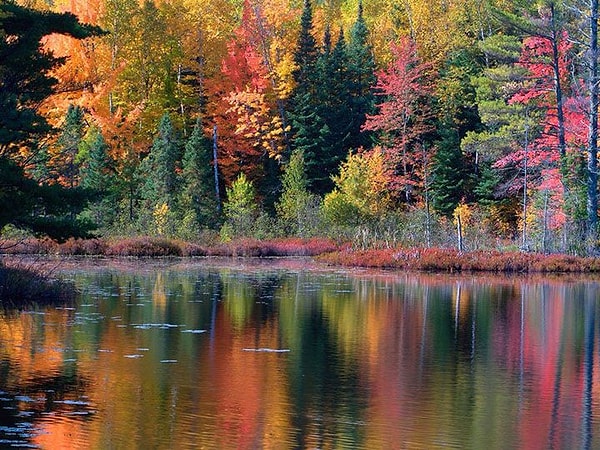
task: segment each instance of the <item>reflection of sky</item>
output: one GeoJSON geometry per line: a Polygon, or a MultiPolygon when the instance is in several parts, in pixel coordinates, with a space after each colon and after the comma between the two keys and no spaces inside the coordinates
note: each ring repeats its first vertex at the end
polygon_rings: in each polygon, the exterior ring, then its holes
{"type": "Polygon", "coordinates": [[[170,447],[265,448],[277,447],[418,448],[454,447],[467,448],[568,448],[597,446],[598,377],[597,342],[598,287],[594,282],[402,275],[390,273],[340,272],[255,268],[202,269],[191,264],[180,267],[146,267],[143,272],[112,267],[66,270],[84,293],[76,310],[61,309],[6,315],[0,320],[1,406],[7,406],[1,416],[0,439],[20,440],[47,448],[170,447]]]}

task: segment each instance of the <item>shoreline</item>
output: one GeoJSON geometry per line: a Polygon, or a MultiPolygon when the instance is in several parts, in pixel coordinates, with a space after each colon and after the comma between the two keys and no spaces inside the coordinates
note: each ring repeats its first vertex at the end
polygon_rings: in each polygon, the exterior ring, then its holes
{"type": "Polygon", "coordinates": [[[17,242],[5,242],[0,247],[3,256],[47,256],[68,257],[73,256],[119,258],[249,258],[258,259],[308,257],[321,264],[333,267],[384,269],[434,273],[474,273],[479,272],[517,274],[539,273],[544,274],[600,274],[600,257],[581,257],[563,254],[528,253],[515,251],[483,250],[464,252],[449,248],[395,248],[360,250],[353,249],[350,243],[337,243],[327,238],[285,238],[269,240],[242,239],[225,243],[208,243],[204,245],[196,243],[157,237],[137,237],[133,238],[113,239],[69,240],[61,244],[45,239],[30,239],[17,242]]]}

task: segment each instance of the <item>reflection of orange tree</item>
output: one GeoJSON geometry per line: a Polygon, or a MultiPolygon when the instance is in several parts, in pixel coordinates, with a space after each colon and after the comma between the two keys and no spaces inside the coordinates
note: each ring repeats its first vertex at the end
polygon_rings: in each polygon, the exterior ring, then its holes
{"type": "MultiPolygon", "coordinates": [[[[59,448],[64,449],[75,448],[85,434],[82,422],[74,421],[67,423],[53,420],[53,415],[41,415],[45,412],[69,411],[73,408],[78,409],[85,413],[90,411],[91,405],[72,406],[69,404],[53,402],[66,400],[77,401],[86,394],[88,378],[74,370],[74,361],[64,362],[72,343],[71,329],[68,324],[73,318],[70,311],[48,309],[42,314],[5,313],[0,316],[0,333],[3,345],[0,349],[0,359],[8,363],[8,378],[4,379],[2,389],[8,392],[2,396],[25,395],[35,401],[21,403],[18,409],[26,409],[31,415],[18,417],[18,422],[22,423],[30,420],[35,423],[39,432],[32,436],[32,444],[45,448],[59,448]]],[[[3,424],[9,423],[9,414],[4,413],[3,424]]]]}
{"type": "Polygon", "coordinates": [[[9,385],[25,385],[33,379],[42,378],[54,374],[59,374],[63,371],[65,354],[63,350],[67,344],[69,331],[67,324],[71,318],[68,312],[57,310],[48,310],[45,315],[29,314],[9,315],[3,314],[0,318],[0,334],[3,338],[4,346],[0,348],[0,359],[11,361],[9,385]],[[47,326],[51,323],[55,326],[47,326]]]}
{"type": "Polygon", "coordinates": [[[216,319],[219,326],[216,332],[219,357],[214,360],[214,371],[221,375],[216,377],[215,396],[214,400],[219,412],[217,423],[217,445],[223,448],[271,448],[291,442],[290,431],[290,403],[287,397],[287,381],[285,371],[289,356],[284,353],[276,353],[243,351],[244,348],[264,348],[277,349],[282,345],[278,322],[274,317],[261,324],[260,328],[245,326],[241,328],[223,313],[216,319]]]}

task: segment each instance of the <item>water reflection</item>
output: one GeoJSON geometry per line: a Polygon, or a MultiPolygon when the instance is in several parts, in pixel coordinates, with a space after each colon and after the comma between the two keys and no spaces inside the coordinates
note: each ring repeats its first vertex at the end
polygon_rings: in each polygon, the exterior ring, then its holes
{"type": "Polygon", "coordinates": [[[164,263],[141,268],[97,264],[84,268],[80,263],[64,269],[83,292],[77,308],[5,313],[0,318],[0,444],[50,448],[246,448],[599,448],[600,440],[597,434],[600,386],[598,357],[599,284],[594,281],[350,273],[308,270],[303,267],[215,267],[199,262],[186,264],[164,263]]]}

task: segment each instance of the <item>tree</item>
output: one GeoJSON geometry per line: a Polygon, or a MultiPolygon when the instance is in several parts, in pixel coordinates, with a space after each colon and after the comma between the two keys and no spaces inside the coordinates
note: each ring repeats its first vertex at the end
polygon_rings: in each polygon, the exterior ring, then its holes
{"type": "Polygon", "coordinates": [[[83,161],[80,170],[80,186],[92,192],[94,196],[83,213],[85,217],[89,217],[96,225],[103,227],[110,225],[113,221],[115,217],[115,204],[118,198],[118,194],[116,190],[116,179],[113,166],[112,161],[108,153],[109,148],[101,132],[98,128],[92,129],[83,143],[83,161]]]}
{"type": "Polygon", "coordinates": [[[321,114],[317,66],[319,57],[319,53],[315,37],[313,35],[313,15],[310,0],[304,0],[304,6],[301,18],[301,28],[294,56],[296,68],[293,73],[296,84],[291,96],[289,114],[292,131],[291,145],[293,150],[302,152],[305,159],[307,177],[312,191],[316,193],[323,193],[327,191],[330,185],[329,174],[322,167],[324,153],[327,148],[327,137],[330,131],[321,114]]]}
{"type": "Polygon", "coordinates": [[[72,219],[71,215],[82,209],[86,201],[86,193],[79,189],[65,189],[58,185],[39,184],[28,177],[22,167],[37,149],[40,142],[51,130],[46,119],[39,114],[36,107],[53,92],[58,81],[50,75],[51,71],[64,63],[65,58],[55,57],[42,46],[42,39],[53,33],[65,34],[80,39],[101,34],[100,28],[81,24],[74,15],[40,12],[6,1],[0,3],[0,111],[0,195],[3,207],[0,219],[0,229],[8,224],[26,228],[36,233],[43,233],[58,239],[65,239],[70,236],[87,236],[92,228],[89,223],[72,219]]]}
{"type": "Polygon", "coordinates": [[[435,90],[436,133],[438,138],[435,143],[435,152],[432,158],[432,201],[434,208],[445,216],[449,217],[463,198],[470,202],[474,200],[470,194],[479,174],[472,155],[464,155],[459,144],[467,132],[480,130],[481,123],[477,110],[475,89],[472,80],[481,74],[481,68],[478,62],[479,55],[473,51],[463,50],[451,54],[439,71],[439,77],[436,81],[435,90]]]}
{"type": "Polygon", "coordinates": [[[347,72],[348,93],[350,98],[349,119],[349,126],[347,142],[348,148],[357,149],[361,147],[366,147],[370,144],[369,133],[364,133],[363,126],[366,120],[367,115],[374,113],[375,99],[373,88],[376,82],[375,70],[376,66],[372,47],[369,43],[369,32],[363,14],[362,0],[359,0],[357,19],[350,30],[349,43],[347,49],[347,59],[348,63],[347,72]]]}
{"type": "Polygon", "coordinates": [[[589,127],[587,149],[587,234],[588,242],[592,243],[595,250],[598,246],[597,242],[598,236],[598,133],[598,114],[600,91],[600,78],[598,66],[598,0],[589,0],[589,38],[588,43],[589,65],[589,72],[587,81],[589,100],[589,127]]]}
{"type": "Polygon", "coordinates": [[[78,39],[82,39],[101,34],[100,28],[81,24],[74,15],[38,11],[20,6],[13,2],[3,1],[0,5],[0,111],[0,156],[15,156],[20,146],[28,146],[32,151],[36,146],[37,142],[51,130],[47,120],[39,114],[36,108],[45,99],[52,94],[59,80],[51,76],[52,71],[63,64],[67,58],[57,57],[43,47],[42,39],[53,33],[65,34],[78,39]]]}
{"type": "Polygon", "coordinates": [[[219,218],[214,184],[212,158],[212,148],[210,140],[204,135],[200,120],[198,120],[186,144],[182,161],[181,180],[181,189],[179,203],[183,219],[183,226],[186,233],[206,227],[210,228],[216,225],[219,218]]]}
{"type": "Polygon", "coordinates": [[[338,225],[358,225],[382,215],[391,207],[391,196],[388,188],[390,179],[386,164],[384,151],[380,148],[376,148],[368,152],[361,152],[350,154],[347,159],[342,165],[339,176],[334,177],[335,189],[324,197],[323,208],[325,216],[331,223],[338,225]]]}
{"type": "Polygon", "coordinates": [[[247,237],[251,236],[254,228],[254,223],[258,216],[258,209],[255,198],[256,194],[252,182],[248,180],[243,172],[242,172],[230,187],[226,189],[227,201],[224,203],[223,208],[226,222],[221,230],[221,235],[222,239],[227,240],[236,237],[247,237]]]}
{"type": "Polygon", "coordinates": [[[404,38],[397,44],[392,44],[391,48],[394,58],[387,68],[377,73],[376,94],[384,99],[378,106],[378,113],[368,116],[363,129],[380,132],[380,140],[388,158],[395,171],[392,181],[395,189],[402,193],[407,203],[414,200],[414,188],[422,185],[424,173],[428,159],[427,151],[420,140],[432,129],[430,122],[431,112],[428,102],[431,92],[426,77],[430,69],[430,65],[419,61],[414,42],[404,38]]]}
{"type": "Polygon", "coordinates": [[[177,163],[180,158],[179,142],[176,136],[169,114],[164,114],[160,122],[157,134],[149,153],[139,166],[140,175],[143,182],[141,189],[141,195],[143,203],[142,215],[148,220],[148,214],[152,214],[154,218],[154,224],[164,224],[158,234],[172,233],[174,225],[174,216],[177,209],[177,202],[178,182],[176,174],[177,163]]]}
{"type": "Polygon", "coordinates": [[[294,151],[284,171],[282,179],[282,193],[280,198],[276,205],[276,209],[278,217],[282,223],[285,230],[288,234],[300,236],[306,236],[310,231],[310,219],[314,220],[315,212],[310,210],[317,202],[317,198],[308,191],[308,182],[305,171],[304,157],[300,151],[294,151]]]}
{"type": "Polygon", "coordinates": [[[61,132],[56,143],[56,153],[53,157],[59,179],[64,184],[71,188],[75,187],[78,183],[78,158],[81,144],[85,133],[84,124],[84,113],[82,108],[76,105],[70,104],[67,111],[61,132]]]}

